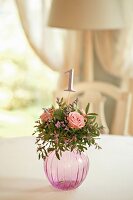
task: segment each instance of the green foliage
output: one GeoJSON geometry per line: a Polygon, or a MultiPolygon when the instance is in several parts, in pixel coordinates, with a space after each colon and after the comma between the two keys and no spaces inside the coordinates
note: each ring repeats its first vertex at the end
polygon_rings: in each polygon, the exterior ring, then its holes
{"type": "Polygon", "coordinates": [[[64,119],[64,115],[63,110],[59,109],[58,109],[54,111],[54,117],[58,120],[63,120],[64,119]]]}
{"type": "Polygon", "coordinates": [[[85,111],[85,112],[78,109],[78,100],[76,99],[75,101],[68,105],[66,103],[61,97],[61,99],[57,98],[57,102],[58,108],[54,108],[54,106],[48,109],[44,109],[43,117],[41,116],[40,115],[40,119],[36,121],[35,130],[34,134],[36,135],[37,153],[38,151],[39,159],[41,158],[45,159],[48,155],[50,152],[55,151],[56,155],[59,160],[62,155],[62,152],[67,151],[65,150],[71,151],[76,150],[79,152],[84,152],[89,147],[92,145],[99,149],[100,148],[98,144],[96,143],[96,139],[98,139],[103,128],[103,126],[99,126],[97,122],[96,121],[97,114],[95,113],[89,113],[89,104],[87,104],[85,111]],[[68,117],[72,112],[75,112],[79,114],[83,120],[83,126],[74,128],[70,126],[70,125],[68,117]]]}
{"type": "Polygon", "coordinates": [[[86,114],[88,114],[90,104],[88,103],[85,110],[86,114]]]}

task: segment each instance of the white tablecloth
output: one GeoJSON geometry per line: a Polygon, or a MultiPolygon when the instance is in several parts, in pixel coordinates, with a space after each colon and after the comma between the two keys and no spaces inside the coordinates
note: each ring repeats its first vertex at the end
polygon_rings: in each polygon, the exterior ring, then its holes
{"type": "Polygon", "coordinates": [[[43,169],[43,162],[37,159],[36,149],[34,144],[35,140],[33,137],[29,137],[6,139],[0,139],[0,200],[67,200],[129,200],[133,200],[133,137],[111,136],[102,136],[99,142],[103,150],[96,150],[92,148],[88,149],[88,154],[90,161],[90,168],[87,177],[82,185],[78,188],[74,190],[68,191],[62,191],[54,189],[49,183],[44,174],[43,169]]]}

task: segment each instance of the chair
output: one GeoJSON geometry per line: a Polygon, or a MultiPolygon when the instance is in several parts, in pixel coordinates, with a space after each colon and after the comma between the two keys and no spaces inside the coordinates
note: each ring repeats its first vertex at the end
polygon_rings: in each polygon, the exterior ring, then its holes
{"type": "MultiPolygon", "coordinates": [[[[78,96],[79,100],[80,106],[84,107],[89,101],[91,104],[91,111],[98,113],[99,115],[98,123],[103,125],[105,128],[105,133],[108,133],[109,131],[105,118],[105,102],[107,97],[109,97],[113,98],[116,102],[116,107],[113,118],[112,125],[110,128],[110,133],[112,134],[127,135],[129,134],[129,128],[130,110],[131,106],[132,96],[130,93],[122,91],[121,89],[111,84],[103,82],[99,82],[95,81],[97,82],[83,82],[77,83],[74,87],[74,89],[78,92],[72,93],[70,99],[72,100],[78,96]]],[[[54,96],[62,97],[63,96],[66,100],[68,97],[68,93],[66,92],[61,91],[57,91],[54,96]]]]}

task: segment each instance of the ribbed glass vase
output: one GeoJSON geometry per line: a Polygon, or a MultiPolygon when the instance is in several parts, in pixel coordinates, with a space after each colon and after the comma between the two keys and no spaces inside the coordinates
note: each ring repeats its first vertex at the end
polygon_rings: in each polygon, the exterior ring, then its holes
{"type": "Polygon", "coordinates": [[[47,177],[51,184],[56,188],[63,190],[69,190],[77,188],[84,180],[85,179],[88,172],[89,166],[89,161],[88,156],[84,153],[77,153],[77,151],[71,151],[73,152],[67,151],[63,152],[61,157],[60,160],[58,159],[57,158],[54,151],[53,152],[49,154],[49,155],[44,162],[44,170],[47,177]]]}

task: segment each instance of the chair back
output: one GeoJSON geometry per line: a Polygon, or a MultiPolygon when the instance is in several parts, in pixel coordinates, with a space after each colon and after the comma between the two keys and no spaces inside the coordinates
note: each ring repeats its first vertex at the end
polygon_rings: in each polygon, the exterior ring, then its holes
{"type": "MultiPolygon", "coordinates": [[[[105,104],[107,97],[110,97],[116,101],[116,108],[114,112],[111,128],[110,126],[110,133],[112,134],[127,135],[129,134],[129,128],[130,112],[131,106],[132,96],[130,93],[122,91],[121,89],[113,85],[108,83],[95,81],[96,82],[83,82],[77,83],[74,87],[74,89],[78,92],[71,92],[70,98],[70,102],[74,100],[74,99],[78,97],[79,101],[79,106],[84,109],[88,102],[90,103],[90,112],[95,112],[99,114],[97,121],[100,125],[101,124],[105,127],[104,131],[105,133],[109,133],[109,131],[105,117],[105,104]]],[[[68,98],[68,93],[64,91],[57,91],[54,96],[62,97],[63,96],[66,100],[67,102],[68,98]]]]}

